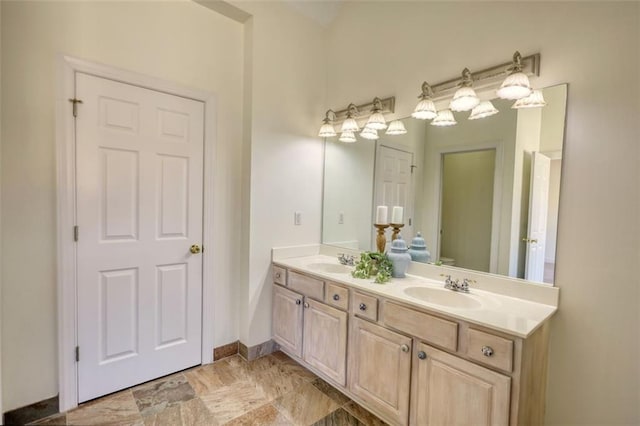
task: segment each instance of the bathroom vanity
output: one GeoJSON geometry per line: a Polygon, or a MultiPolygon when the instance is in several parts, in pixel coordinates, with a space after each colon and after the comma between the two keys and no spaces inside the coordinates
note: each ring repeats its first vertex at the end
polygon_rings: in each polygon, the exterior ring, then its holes
{"type": "Polygon", "coordinates": [[[294,256],[294,251],[273,249],[273,338],[283,351],[390,424],[406,425],[453,424],[496,425],[543,424],[547,367],[549,319],[557,309],[558,289],[521,283],[522,288],[514,290],[501,278],[430,265],[414,265],[409,276],[382,284],[350,277],[351,268],[340,264],[329,248],[321,245],[316,254],[294,256]],[[442,273],[475,280],[468,295],[444,289],[442,273]]]}

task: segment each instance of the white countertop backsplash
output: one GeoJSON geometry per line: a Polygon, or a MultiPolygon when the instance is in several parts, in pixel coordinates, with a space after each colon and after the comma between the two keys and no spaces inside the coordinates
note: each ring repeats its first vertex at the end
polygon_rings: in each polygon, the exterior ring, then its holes
{"type": "Polygon", "coordinates": [[[524,338],[531,334],[557,311],[559,288],[532,283],[526,281],[455,268],[415,263],[413,261],[406,278],[393,278],[387,283],[377,284],[371,279],[354,279],[349,272],[336,273],[309,269],[309,265],[321,263],[339,265],[336,253],[360,254],[356,251],[321,245],[306,245],[293,247],[273,248],[272,253],[272,260],[275,264],[349,286],[437,313],[524,338]],[[408,296],[403,290],[408,287],[421,286],[442,289],[444,285],[444,279],[440,274],[451,274],[453,278],[470,278],[477,282],[470,284],[471,294],[460,293],[460,297],[470,297],[479,302],[480,306],[472,308],[458,308],[431,303],[408,296]]]}

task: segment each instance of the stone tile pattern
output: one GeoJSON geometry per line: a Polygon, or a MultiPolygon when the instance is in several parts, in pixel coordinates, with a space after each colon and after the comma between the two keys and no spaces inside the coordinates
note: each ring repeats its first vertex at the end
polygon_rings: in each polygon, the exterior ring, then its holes
{"type": "Polygon", "coordinates": [[[213,356],[214,361],[218,361],[222,359],[239,353],[239,341],[231,343],[215,348],[214,349],[214,358],[213,356]]]}
{"type": "Polygon", "coordinates": [[[106,425],[167,426],[185,425],[206,426],[292,425],[317,426],[374,426],[386,424],[282,352],[276,352],[249,362],[237,354],[208,365],[198,367],[155,380],[81,405],[74,410],[42,419],[32,424],[45,425],[106,425]]]}

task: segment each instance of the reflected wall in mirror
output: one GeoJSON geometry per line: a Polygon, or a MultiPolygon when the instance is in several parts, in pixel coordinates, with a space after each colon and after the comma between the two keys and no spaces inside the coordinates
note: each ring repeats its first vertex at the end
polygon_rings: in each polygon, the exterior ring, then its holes
{"type": "Polygon", "coordinates": [[[375,250],[373,222],[375,205],[401,205],[405,207],[403,235],[408,244],[419,230],[425,238],[432,262],[539,282],[553,283],[562,156],[566,107],[567,84],[546,88],[542,91],[547,104],[544,108],[512,109],[513,101],[493,100],[500,113],[483,119],[467,120],[469,113],[456,113],[457,125],[450,127],[431,126],[430,122],[407,118],[402,120],[409,132],[404,136],[383,136],[376,142],[363,139],[349,145],[332,140],[325,141],[325,164],[322,242],[326,244],[362,250],[375,250]]]}

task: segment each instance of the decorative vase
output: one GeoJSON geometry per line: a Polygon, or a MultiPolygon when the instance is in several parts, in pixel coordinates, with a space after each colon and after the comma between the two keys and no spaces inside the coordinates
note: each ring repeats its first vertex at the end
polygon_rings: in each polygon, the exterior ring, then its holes
{"type": "Polygon", "coordinates": [[[419,231],[412,241],[408,252],[410,255],[412,260],[416,262],[428,263],[431,258],[430,253],[427,248],[425,241],[420,232],[419,231]]]}
{"type": "Polygon", "coordinates": [[[387,255],[392,264],[392,277],[397,278],[403,278],[406,276],[406,272],[411,261],[411,257],[408,251],[407,245],[400,235],[392,243],[390,252],[387,255]]]}

